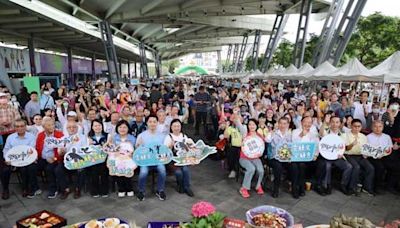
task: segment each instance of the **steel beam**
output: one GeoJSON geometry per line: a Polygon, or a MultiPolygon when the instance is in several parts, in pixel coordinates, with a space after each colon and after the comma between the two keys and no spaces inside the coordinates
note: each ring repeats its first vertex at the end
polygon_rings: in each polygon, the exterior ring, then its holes
{"type": "Polygon", "coordinates": [[[271,34],[269,40],[267,47],[265,51],[264,56],[260,70],[265,73],[267,70],[272,60],[273,55],[277,47],[277,45],[281,38],[283,34],[284,29],[287,23],[289,16],[288,14],[278,14],[276,17],[271,34]]]}
{"type": "Polygon", "coordinates": [[[139,45],[140,57],[141,62],[140,65],[142,75],[144,79],[148,79],[149,78],[148,71],[147,60],[145,46],[143,42],[142,41],[139,45]]]}
{"type": "Polygon", "coordinates": [[[260,30],[256,30],[254,40],[252,51],[252,68],[254,72],[257,68],[258,60],[259,49],[261,36],[260,30]]]}
{"type": "Polygon", "coordinates": [[[36,70],[35,55],[34,46],[34,42],[33,38],[29,38],[28,41],[29,58],[30,62],[31,70],[31,74],[32,76],[36,75],[37,71],[36,70]]]}
{"type": "Polygon", "coordinates": [[[225,64],[223,71],[226,72],[229,70],[229,65],[228,65],[230,60],[232,49],[232,44],[229,44],[228,49],[227,56],[225,64]]]}
{"type": "Polygon", "coordinates": [[[233,59],[232,63],[230,67],[230,71],[234,71],[236,68],[238,57],[239,51],[239,44],[235,44],[234,46],[233,55],[233,59]]]}
{"type": "Polygon", "coordinates": [[[104,45],[106,58],[108,67],[108,69],[112,84],[113,83],[118,83],[120,80],[120,72],[118,66],[118,62],[115,47],[113,41],[113,37],[111,29],[109,24],[108,21],[103,21],[99,23],[99,27],[101,32],[101,37],[104,45]]]}
{"type": "Polygon", "coordinates": [[[338,27],[335,32],[334,36],[330,44],[328,54],[329,55],[328,60],[336,67],[340,61],[340,60],[349,41],[358,21],[362,11],[367,1],[368,0],[349,0],[348,4],[344,12],[338,27]],[[353,8],[353,5],[356,1],[356,4],[353,8]]]}
{"type": "Polygon", "coordinates": [[[155,54],[154,52],[154,57],[155,69],[157,77],[158,78],[162,77],[161,76],[161,56],[156,52],[155,54]]]}
{"type": "Polygon", "coordinates": [[[313,54],[313,61],[312,63],[315,68],[323,62],[327,60],[328,56],[328,54],[329,46],[332,40],[340,15],[344,2],[344,0],[333,0],[327,16],[320,36],[316,47],[313,54]]]}
{"type": "Polygon", "coordinates": [[[68,47],[67,50],[68,69],[68,79],[67,77],[68,87],[71,88],[75,88],[75,79],[73,75],[72,60],[72,51],[71,47],[68,47]]]}
{"type": "Polygon", "coordinates": [[[246,33],[243,37],[243,39],[239,55],[237,63],[235,67],[235,72],[239,72],[243,70],[242,69],[244,64],[244,56],[248,40],[248,36],[246,33]]]}
{"type": "Polygon", "coordinates": [[[301,5],[301,9],[300,16],[297,33],[295,46],[293,52],[293,64],[298,68],[300,68],[303,63],[305,50],[307,34],[308,30],[308,24],[311,12],[312,6],[312,1],[314,0],[302,0],[301,5]]]}

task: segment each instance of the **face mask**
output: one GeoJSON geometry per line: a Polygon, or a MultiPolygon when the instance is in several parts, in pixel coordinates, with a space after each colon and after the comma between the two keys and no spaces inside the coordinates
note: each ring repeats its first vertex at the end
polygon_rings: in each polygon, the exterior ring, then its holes
{"type": "Polygon", "coordinates": [[[45,95],[50,95],[50,92],[49,91],[45,91],[44,94],[45,95]]]}
{"type": "Polygon", "coordinates": [[[400,110],[399,109],[399,105],[398,104],[394,104],[393,106],[392,104],[390,109],[396,111],[400,110]]]}
{"type": "Polygon", "coordinates": [[[380,110],[378,109],[372,109],[372,112],[375,113],[375,114],[380,112],[380,110]]]}

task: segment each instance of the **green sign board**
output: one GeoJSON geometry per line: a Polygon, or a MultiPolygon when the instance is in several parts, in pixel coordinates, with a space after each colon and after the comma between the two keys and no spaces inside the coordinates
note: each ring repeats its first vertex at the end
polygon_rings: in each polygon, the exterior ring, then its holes
{"type": "Polygon", "coordinates": [[[24,85],[27,89],[29,93],[36,91],[40,97],[41,92],[40,89],[40,84],[39,77],[37,76],[26,76],[28,77],[24,77],[23,80],[24,85]]]}

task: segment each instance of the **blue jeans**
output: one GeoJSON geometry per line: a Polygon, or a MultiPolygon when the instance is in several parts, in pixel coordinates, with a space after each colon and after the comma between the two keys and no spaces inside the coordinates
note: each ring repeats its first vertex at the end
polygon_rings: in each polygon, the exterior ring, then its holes
{"type": "Polygon", "coordinates": [[[188,166],[180,166],[182,167],[177,167],[175,170],[175,174],[177,182],[183,184],[183,188],[185,191],[189,189],[190,187],[190,171],[188,166]]]}
{"type": "Polygon", "coordinates": [[[140,167],[139,180],[139,192],[145,193],[146,182],[149,170],[152,170],[157,169],[158,174],[157,187],[157,191],[164,191],[165,187],[166,175],[166,170],[165,165],[160,165],[156,166],[148,166],[150,167],[144,166],[140,167]]]}

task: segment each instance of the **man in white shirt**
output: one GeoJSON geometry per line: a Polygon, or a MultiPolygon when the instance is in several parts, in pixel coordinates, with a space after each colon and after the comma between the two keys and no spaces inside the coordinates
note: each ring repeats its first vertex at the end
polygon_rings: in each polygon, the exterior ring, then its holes
{"type": "MultiPolygon", "coordinates": [[[[368,144],[369,144],[374,147],[379,147],[387,149],[391,154],[392,150],[392,149],[397,150],[399,148],[397,144],[395,146],[393,145],[391,137],[388,135],[383,133],[383,122],[379,120],[377,120],[372,123],[372,133],[371,133],[367,136],[368,144]]],[[[370,157],[369,160],[371,163],[375,168],[375,193],[379,193],[382,188],[383,190],[383,179],[385,175],[385,170],[384,159],[380,158],[374,159],[370,157]]]]}
{"type": "Polygon", "coordinates": [[[369,92],[365,91],[364,91],[360,93],[359,98],[360,100],[353,103],[353,107],[355,108],[353,118],[361,120],[362,124],[362,128],[364,129],[367,127],[366,124],[366,118],[368,115],[368,114],[372,112],[372,103],[370,102],[368,102],[369,92]]]}

